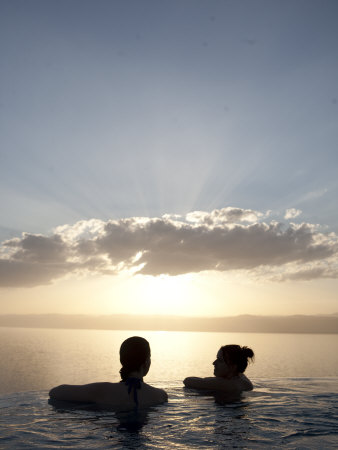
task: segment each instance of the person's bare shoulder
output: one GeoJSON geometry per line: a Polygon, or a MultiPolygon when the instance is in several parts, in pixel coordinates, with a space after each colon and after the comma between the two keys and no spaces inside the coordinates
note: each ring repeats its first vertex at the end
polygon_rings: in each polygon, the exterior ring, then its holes
{"type": "Polygon", "coordinates": [[[241,382],[242,390],[245,391],[249,391],[253,390],[253,385],[251,381],[243,374],[240,374],[239,377],[241,382]]]}
{"type": "Polygon", "coordinates": [[[154,387],[146,383],[143,383],[142,388],[143,391],[147,398],[152,401],[158,403],[163,403],[167,401],[168,401],[168,396],[166,392],[162,389],[154,387]]]}

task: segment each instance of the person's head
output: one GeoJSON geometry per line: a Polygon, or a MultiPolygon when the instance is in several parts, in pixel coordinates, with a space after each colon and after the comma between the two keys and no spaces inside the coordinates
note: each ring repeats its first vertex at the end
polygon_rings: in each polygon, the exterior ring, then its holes
{"type": "Polygon", "coordinates": [[[147,374],[149,370],[151,361],[150,358],[151,354],[149,344],[147,340],[141,337],[134,336],[127,339],[123,342],[120,348],[120,360],[122,367],[120,371],[121,378],[123,381],[127,379],[130,374],[134,372],[139,372],[143,377],[147,374]]]}
{"type": "Polygon", "coordinates": [[[213,362],[214,368],[214,372],[215,376],[230,378],[234,376],[244,372],[247,367],[248,363],[248,359],[254,359],[254,353],[251,349],[246,346],[242,347],[238,345],[227,345],[220,348],[217,354],[217,359],[213,362]]]}

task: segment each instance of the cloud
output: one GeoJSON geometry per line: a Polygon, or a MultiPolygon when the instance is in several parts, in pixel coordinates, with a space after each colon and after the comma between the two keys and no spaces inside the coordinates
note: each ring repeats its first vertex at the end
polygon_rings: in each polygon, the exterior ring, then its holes
{"type": "Polygon", "coordinates": [[[14,251],[11,256],[14,261],[19,261],[23,262],[27,261],[32,263],[36,262],[41,263],[52,263],[63,262],[67,256],[70,249],[67,246],[60,235],[54,235],[50,237],[46,237],[41,235],[35,235],[24,233],[22,239],[15,238],[4,243],[5,248],[6,247],[12,248],[14,251]]]}
{"type": "Polygon", "coordinates": [[[2,245],[0,264],[0,286],[32,286],[49,283],[68,274],[117,274],[124,271],[141,274],[152,275],[168,274],[173,275],[205,271],[215,271],[244,270],[256,277],[259,272],[279,274],[279,279],[310,279],[329,276],[327,269],[329,260],[332,276],[337,277],[337,237],[334,233],[326,234],[320,233],[315,226],[307,223],[286,225],[275,221],[266,222],[260,221],[268,215],[256,211],[237,208],[225,208],[209,212],[199,211],[192,212],[183,217],[176,215],[166,215],[159,218],[135,217],[104,222],[96,219],[81,221],[73,225],[64,225],[56,228],[51,236],[36,235],[25,233],[22,237],[5,241],[2,245]],[[315,268],[311,266],[303,267],[310,264],[316,264],[315,268]]]}
{"type": "Polygon", "coordinates": [[[321,189],[317,189],[319,190],[309,192],[299,199],[299,202],[305,202],[320,198],[326,194],[329,190],[328,188],[323,188],[321,189]]]}
{"type": "Polygon", "coordinates": [[[251,276],[256,279],[263,279],[276,282],[295,281],[309,281],[317,279],[334,279],[338,278],[338,263],[337,256],[335,253],[333,256],[322,260],[311,261],[301,264],[294,262],[288,263],[280,267],[274,266],[261,266],[251,272],[251,276]]]}
{"type": "Polygon", "coordinates": [[[281,281],[290,280],[302,280],[307,281],[320,278],[338,278],[338,267],[314,267],[309,269],[296,271],[287,275],[284,275],[281,279],[281,281]]]}
{"type": "Polygon", "coordinates": [[[50,264],[46,265],[42,263],[29,263],[24,261],[20,261],[1,259],[0,262],[0,286],[5,287],[31,287],[41,285],[50,284],[52,280],[66,275],[74,270],[74,267],[64,261],[62,264],[50,264]]]}
{"type": "Polygon", "coordinates": [[[303,211],[293,208],[289,209],[287,209],[284,217],[286,220],[295,218],[299,216],[302,212],[303,211]]]}
{"type": "MultiPolygon", "coordinates": [[[[210,213],[202,211],[195,211],[187,214],[185,219],[189,222],[202,223],[208,225],[212,225],[229,223],[244,222],[255,222],[264,216],[264,214],[253,210],[243,209],[231,207],[227,207],[222,209],[215,209],[210,213]]],[[[265,216],[269,214],[268,212],[265,216]]]]}

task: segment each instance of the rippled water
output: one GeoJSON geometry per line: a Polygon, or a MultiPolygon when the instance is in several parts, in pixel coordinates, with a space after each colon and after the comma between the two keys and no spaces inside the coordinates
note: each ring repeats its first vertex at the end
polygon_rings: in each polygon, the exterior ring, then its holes
{"type": "Polygon", "coordinates": [[[338,335],[292,335],[237,333],[146,332],[89,330],[19,329],[0,328],[0,448],[15,450],[37,448],[107,449],[216,448],[256,448],[325,449],[338,448],[338,426],[337,411],[338,389],[338,335]],[[118,351],[122,341],[135,333],[149,339],[152,351],[152,366],[145,380],[155,386],[165,388],[170,396],[168,404],[148,409],[137,415],[101,411],[85,405],[80,407],[56,407],[48,403],[48,390],[53,386],[64,383],[77,384],[100,381],[118,381],[119,360],[118,351]],[[200,395],[195,391],[184,389],[181,381],[187,376],[212,376],[212,364],[219,346],[230,343],[252,346],[256,354],[256,362],[248,367],[247,374],[255,383],[254,391],[246,394],[238,403],[218,405],[213,397],[200,395]]]}
{"type": "Polygon", "coordinates": [[[276,378],[272,379],[254,379],[255,390],[245,395],[240,401],[229,404],[217,404],[213,396],[203,396],[194,391],[183,388],[180,381],[160,384],[161,388],[166,385],[169,396],[169,403],[142,411],[138,413],[119,413],[94,409],[86,405],[81,406],[58,407],[48,404],[46,391],[30,392],[0,396],[0,448],[13,449],[45,448],[99,449],[124,448],[128,449],[139,448],[150,449],[173,448],[186,449],[229,448],[252,449],[281,447],[302,449],[337,448],[338,436],[338,379],[312,378],[276,378]]]}

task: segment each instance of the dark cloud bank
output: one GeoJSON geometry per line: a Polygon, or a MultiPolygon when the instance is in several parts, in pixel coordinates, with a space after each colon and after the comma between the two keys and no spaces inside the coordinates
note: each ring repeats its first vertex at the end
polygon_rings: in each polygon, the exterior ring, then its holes
{"type": "Polygon", "coordinates": [[[35,286],[45,284],[69,274],[117,274],[123,271],[154,276],[162,274],[175,275],[205,271],[222,271],[245,270],[249,276],[269,278],[282,281],[288,279],[338,278],[337,252],[337,235],[321,233],[313,224],[280,223],[275,221],[267,221],[267,216],[255,211],[229,207],[209,213],[198,211],[189,214],[185,217],[166,215],[160,218],[132,218],[103,222],[98,220],[82,221],[70,226],[59,226],[51,236],[35,235],[26,233],[20,238],[16,238],[3,242],[1,249],[0,270],[0,286],[4,287],[35,286]]]}

